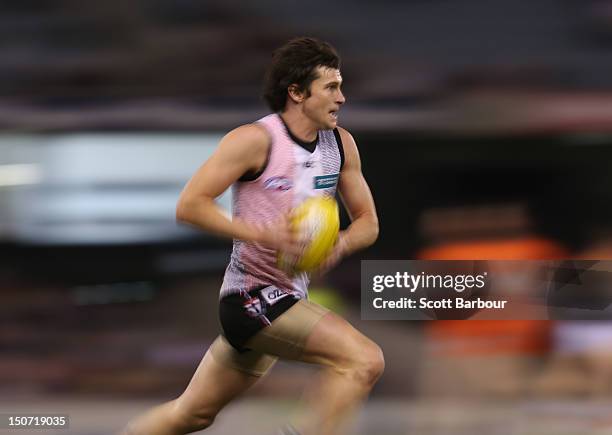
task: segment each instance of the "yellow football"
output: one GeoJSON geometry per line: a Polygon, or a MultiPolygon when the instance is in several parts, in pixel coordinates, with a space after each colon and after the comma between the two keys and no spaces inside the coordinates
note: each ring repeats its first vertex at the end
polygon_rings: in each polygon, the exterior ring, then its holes
{"type": "Polygon", "coordinates": [[[290,216],[290,226],[300,237],[304,238],[307,242],[301,255],[297,258],[280,252],[278,256],[278,264],[281,269],[291,272],[311,271],[317,268],[327,257],[331,252],[336,242],[339,231],[339,208],[335,199],[327,195],[308,198],[293,210],[290,216]]]}

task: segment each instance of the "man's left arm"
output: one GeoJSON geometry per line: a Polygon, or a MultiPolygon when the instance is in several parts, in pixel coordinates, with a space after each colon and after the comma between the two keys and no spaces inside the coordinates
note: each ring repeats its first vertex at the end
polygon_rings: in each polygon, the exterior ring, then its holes
{"type": "Polygon", "coordinates": [[[374,202],[371,192],[362,172],[359,153],[355,142],[351,134],[343,128],[338,127],[343,145],[345,159],[338,182],[338,189],[340,197],[351,219],[351,223],[346,230],[340,232],[336,246],[333,252],[323,266],[322,270],[327,270],[332,267],[342,258],[367,247],[374,243],[378,236],[378,219],[374,202]]]}

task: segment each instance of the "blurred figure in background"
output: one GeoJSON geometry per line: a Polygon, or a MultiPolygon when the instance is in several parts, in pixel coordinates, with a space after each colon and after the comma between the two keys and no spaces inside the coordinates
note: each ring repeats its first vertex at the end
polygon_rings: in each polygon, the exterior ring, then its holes
{"type": "Polygon", "coordinates": [[[333,46],[312,38],[297,38],[276,51],[267,76],[265,98],[274,113],[254,123],[237,128],[224,137],[215,153],[195,174],[182,192],[177,209],[177,219],[213,233],[234,239],[233,253],[222,284],[219,314],[223,332],[210,347],[184,393],[177,399],[160,406],[134,421],[127,430],[128,435],[183,434],[204,429],[212,424],[218,412],[228,403],[258,381],[279,358],[313,363],[322,366],[319,380],[306,398],[309,414],[282,430],[287,434],[338,435],[342,423],[366,396],[383,371],[384,364],[381,349],[342,318],[308,299],[309,276],[304,272],[291,276],[277,267],[277,250],[299,257],[303,242],[290,229],[287,216],[291,209],[309,197],[335,194],[337,186],[352,220],[348,228],[341,232],[333,252],[323,266],[324,270],[333,266],[343,257],[372,244],[378,236],[378,222],[373,200],[361,170],[358,151],[351,135],[337,125],[338,112],[345,100],[341,88],[340,61],[333,46]],[[213,200],[233,184],[234,190],[234,220],[229,220],[213,200]]]}
{"type": "MultiPolygon", "coordinates": [[[[555,321],[551,354],[539,379],[534,384],[534,393],[548,396],[573,395],[597,397],[607,395],[612,392],[612,325],[611,321],[595,320],[574,320],[569,319],[555,321]]],[[[609,262],[612,258],[612,232],[608,229],[601,232],[597,232],[574,257],[579,260],[600,260],[609,262]]],[[[612,286],[612,275],[606,263],[592,266],[591,270],[607,273],[607,279],[603,284],[608,291],[612,286]]]]}
{"type": "MultiPolygon", "coordinates": [[[[550,323],[536,320],[488,320],[456,321],[451,320],[427,323],[426,334],[430,341],[429,352],[435,364],[430,365],[424,374],[422,387],[425,394],[440,392],[465,394],[492,393],[515,395],[522,393],[528,384],[527,375],[529,364],[523,364],[547,353],[550,348],[550,323]],[[444,368],[450,366],[454,368],[449,371],[444,368]],[[458,371],[462,371],[462,376],[457,376],[458,371]]],[[[503,203],[478,206],[469,206],[434,209],[424,213],[421,220],[421,231],[428,243],[417,256],[423,260],[537,260],[566,258],[570,252],[559,242],[536,233],[525,203],[503,203]]],[[[533,270],[513,285],[521,292],[536,290],[537,271],[533,270]]],[[[512,262],[502,263],[489,263],[490,267],[505,268],[494,272],[512,276],[512,262]]],[[[507,292],[513,292],[509,282],[503,284],[507,292]]]]}

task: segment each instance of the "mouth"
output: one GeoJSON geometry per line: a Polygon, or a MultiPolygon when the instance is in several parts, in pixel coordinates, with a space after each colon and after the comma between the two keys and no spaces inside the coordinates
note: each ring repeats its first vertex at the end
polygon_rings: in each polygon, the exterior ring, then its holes
{"type": "Polygon", "coordinates": [[[337,110],[333,110],[329,112],[329,114],[332,118],[333,119],[337,121],[338,117],[338,112],[337,110]]]}

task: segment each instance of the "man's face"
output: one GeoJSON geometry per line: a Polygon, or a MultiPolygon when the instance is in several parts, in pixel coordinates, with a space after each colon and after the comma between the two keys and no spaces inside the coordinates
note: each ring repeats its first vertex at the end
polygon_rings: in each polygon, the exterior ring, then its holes
{"type": "Polygon", "coordinates": [[[317,78],[313,81],[310,87],[310,95],[305,98],[303,102],[303,110],[305,115],[309,118],[321,129],[333,129],[337,127],[338,112],[345,99],[341,91],[342,79],[339,69],[320,66],[316,68],[317,78]]]}

